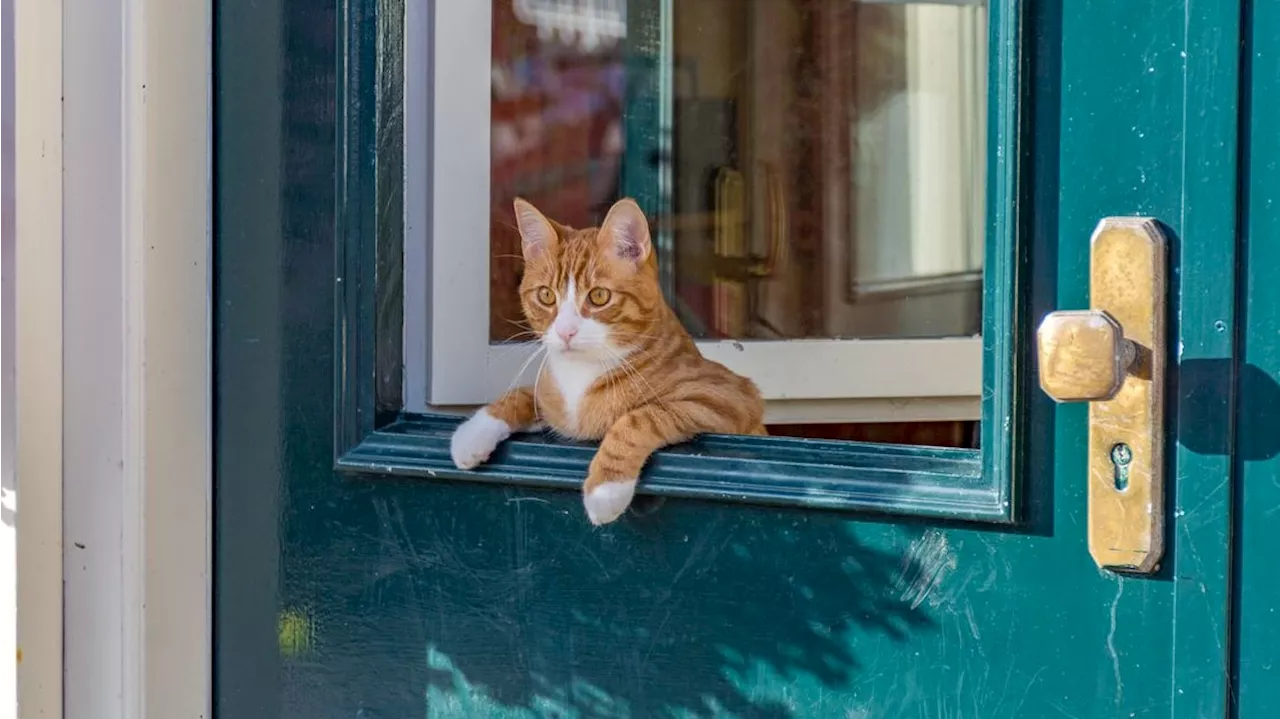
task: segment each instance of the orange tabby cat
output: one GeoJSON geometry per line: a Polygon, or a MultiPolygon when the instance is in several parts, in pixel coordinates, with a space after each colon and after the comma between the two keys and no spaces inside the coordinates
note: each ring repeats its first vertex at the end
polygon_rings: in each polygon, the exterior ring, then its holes
{"type": "Polygon", "coordinates": [[[630,505],[642,467],[654,451],[706,432],[764,435],[762,397],[753,382],[703,357],[662,296],[647,220],[635,201],[623,199],[613,205],[600,228],[576,230],[552,222],[528,202],[516,199],[515,210],[526,268],[519,290],[523,309],[531,328],[540,336],[546,356],[534,386],[515,389],[473,415],[454,431],[450,454],[458,468],[472,468],[487,460],[497,445],[513,433],[545,424],[563,437],[602,440],[583,487],[585,509],[592,524],[601,525],[617,519],[630,505]]]}

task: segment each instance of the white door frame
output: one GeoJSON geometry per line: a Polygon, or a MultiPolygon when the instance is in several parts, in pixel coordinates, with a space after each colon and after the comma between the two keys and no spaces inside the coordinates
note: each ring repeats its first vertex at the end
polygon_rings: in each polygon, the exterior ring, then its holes
{"type": "Polygon", "coordinates": [[[61,307],[62,221],[61,169],[62,165],[62,0],[17,0],[13,10],[14,36],[14,167],[15,237],[5,240],[14,244],[14,322],[15,398],[5,397],[5,402],[15,404],[15,496],[11,501],[17,532],[17,695],[22,717],[62,717],[62,367],[62,311],[61,307]]]}
{"type": "Polygon", "coordinates": [[[211,387],[211,3],[164,0],[14,0],[16,234],[15,261],[18,613],[18,700],[21,717],[208,719],[211,715],[211,387]]]}

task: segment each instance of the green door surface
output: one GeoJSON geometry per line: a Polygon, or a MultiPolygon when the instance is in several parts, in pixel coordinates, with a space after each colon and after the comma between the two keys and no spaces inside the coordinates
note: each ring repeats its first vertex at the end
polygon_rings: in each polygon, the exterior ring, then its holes
{"type": "MultiPolygon", "coordinates": [[[[1276,58],[1258,51],[1280,26],[1270,5],[1229,0],[1104,0],[992,2],[991,87],[982,449],[850,448],[839,477],[780,467],[777,481],[759,479],[761,462],[847,450],[804,440],[774,439],[768,449],[712,439],[703,448],[742,459],[725,481],[746,492],[687,491],[680,474],[697,460],[677,451],[656,461],[652,490],[623,521],[598,530],[587,523],[572,484],[584,455],[529,441],[513,449],[497,475],[450,475],[439,462],[448,419],[400,416],[400,330],[402,124],[394,111],[403,71],[402,1],[225,0],[215,4],[215,298],[216,314],[215,717],[382,718],[406,717],[1164,717],[1275,716],[1280,704],[1271,670],[1277,636],[1274,521],[1276,404],[1277,230],[1276,58]],[[1101,217],[1154,216],[1170,235],[1167,547],[1160,571],[1144,578],[1098,570],[1087,549],[1086,405],[1055,405],[1037,389],[1031,331],[1047,311],[1088,307],[1089,236],[1101,217]],[[811,479],[829,488],[872,487],[846,506],[820,506],[777,488],[811,479]]],[[[793,459],[796,467],[836,466],[834,461],[793,459]]]]}

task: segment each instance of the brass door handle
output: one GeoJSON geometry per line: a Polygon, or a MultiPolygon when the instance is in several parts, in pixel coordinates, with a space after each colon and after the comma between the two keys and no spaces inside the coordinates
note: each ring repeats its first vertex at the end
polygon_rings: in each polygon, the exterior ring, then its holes
{"type": "Polygon", "coordinates": [[[1057,402],[1106,401],[1112,399],[1120,390],[1137,353],[1135,342],[1124,337],[1123,328],[1105,310],[1053,312],[1046,316],[1037,331],[1040,385],[1044,392],[1057,402]]]}
{"type": "Polygon", "coordinates": [[[1090,553],[1100,568],[1145,574],[1156,571],[1164,550],[1164,387],[1166,347],[1165,322],[1167,295],[1166,240],[1157,222],[1146,218],[1114,217],[1101,220],[1091,239],[1090,310],[1052,312],[1043,319],[1037,331],[1038,380],[1043,391],[1058,402],[1089,402],[1088,496],[1090,553]]]}

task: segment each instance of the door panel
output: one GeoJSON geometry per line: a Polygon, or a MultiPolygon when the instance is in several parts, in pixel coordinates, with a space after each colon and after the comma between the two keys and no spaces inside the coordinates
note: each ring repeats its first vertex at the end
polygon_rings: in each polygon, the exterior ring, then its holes
{"type": "Polygon", "coordinates": [[[378,426],[377,416],[344,424],[335,407],[377,411],[378,373],[350,363],[349,346],[394,337],[394,313],[380,312],[372,331],[334,322],[334,310],[383,267],[366,213],[375,192],[344,181],[348,162],[385,166],[385,143],[352,143],[339,101],[352,70],[378,72],[380,5],[326,6],[292,0],[219,3],[216,90],[216,715],[220,717],[587,716],[896,717],[1219,716],[1226,700],[1233,355],[1238,7],[1223,2],[1172,9],[1161,3],[1026,3],[1022,8],[1026,112],[1018,152],[1028,325],[1050,310],[1087,307],[1088,236],[1103,215],[1147,214],[1167,223],[1175,282],[1170,297],[1172,387],[1170,541],[1164,568],[1152,578],[1125,577],[1096,570],[1086,547],[1085,408],[1053,405],[1034,388],[1031,351],[1022,347],[1008,369],[1032,431],[1016,460],[1019,515],[1013,525],[979,524],[671,496],[645,499],[634,515],[602,531],[585,524],[577,492],[513,483],[377,476],[373,454],[364,473],[334,472],[334,430],[378,426]],[[352,386],[370,401],[343,405],[352,386]]]}

